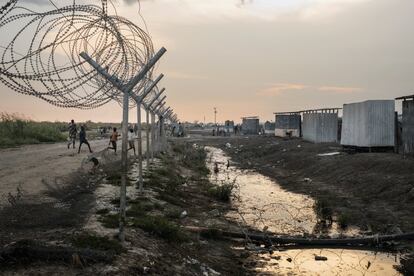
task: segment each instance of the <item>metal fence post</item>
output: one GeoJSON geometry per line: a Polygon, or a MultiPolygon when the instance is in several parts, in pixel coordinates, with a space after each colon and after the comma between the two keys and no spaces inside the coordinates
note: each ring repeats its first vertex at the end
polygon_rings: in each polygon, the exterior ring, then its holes
{"type": "Polygon", "coordinates": [[[155,134],[156,130],[155,123],[155,114],[151,112],[151,159],[153,163],[154,158],[154,154],[156,150],[156,143],[155,134]]]}
{"type": "Polygon", "coordinates": [[[150,159],[151,155],[150,150],[150,125],[149,114],[149,110],[146,110],[146,150],[147,170],[151,169],[150,168],[150,159]]]}
{"type": "Polygon", "coordinates": [[[142,145],[142,128],[141,109],[141,103],[137,103],[137,124],[138,124],[137,128],[138,134],[137,132],[138,148],[138,162],[139,172],[139,192],[142,193],[143,191],[143,168],[142,145]]]}

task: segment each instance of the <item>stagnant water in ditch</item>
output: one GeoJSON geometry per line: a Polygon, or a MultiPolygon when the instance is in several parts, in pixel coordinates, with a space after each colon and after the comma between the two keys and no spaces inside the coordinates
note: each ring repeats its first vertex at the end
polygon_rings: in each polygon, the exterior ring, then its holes
{"type": "MultiPolygon", "coordinates": [[[[236,194],[232,202],[233,208],[225,215],[230,219],[261,231],[266,230],[277,234],[296,235],[318,234],[317,217],[313,209],[314,200],[307,196],[286,191],[272,179],[253,171],[239,169],[232,163],[230,158],[220,149],[212,147],[206,147],[208,154],[207,164],[211,172],[210,180],[218,185],[231,182],[237,186],[236,194]],[[214,173],[214,166],[218,167],[218,172],[214,173]]],[[[400,275],[394,266],[399,264],[400,255],[388,253],[361,250],[341,249],[291,249],[279,251],[259,253],[250,262],[257,272],[269,275],[394,275],[400,275]],[[327,257],[327,261],[316,261],[315,256],[327,257]]],[[[335,224],[324,234],[335,238],[342,235],[353,236],[360,234],[358,228],[352,228],[342,231],[335,224]]]]}

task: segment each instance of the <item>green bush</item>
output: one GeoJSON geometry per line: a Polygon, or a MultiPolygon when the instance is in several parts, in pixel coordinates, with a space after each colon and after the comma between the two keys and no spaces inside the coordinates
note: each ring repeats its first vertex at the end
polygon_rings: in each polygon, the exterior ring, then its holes
{"type": "Polygon", "coordinates": [[[39,122],[35,122],[30,120],[19,118],[18,116],[5,113],[0,113],[0,147],[11,147],[26,144],[32,144],[48,142],[57,142],[66,140],[66,135],[62,134],[63,127],[63,123],[39,122]]]}
{"type": "Polygon", "coordinates": [[[235,184],[233,183],[223,183],[222,185],[218,186],[214,186],[209,188],[208,193],[213,197],[221,201],[225,202],[229,202],[231,198],[232,193],[235,188],[235,184]]]}
{"type": "Polygon", "coordinates": [[[172,242],[181,242],[187,240],[186,236],[182,232],[178,226],[172,223],[163,217],[155,216],[143,216],[133,220],[133,226],[138,227],[147,232],[153,234],[166,240],[172,242]]]}
{"type": "Polygon", "coordinates": [[[93,249],[98,250],[108,251],[112,251],[119,254],[125,251],[121,244],[117,241],[116,240],[112,240],[106,237],[101,237],[94,235],[86,233],[81,233],[83,234],[76,235],[71,238],[71,241],[72,245],[81,248],[93,249]]]}
{"type": "Polygon", "coordinates": [[[119,215],[117,214],[107,214],[99,217],[98,221],[101,222],[104,227],[108,228],[112,228],[114,229],[119,227],[119,215]]]}
{"type": "Polygon", "coordinates": [[[201,174],[201,175],[205,176],[209,174],[209,170],[206,166],[206,162],[207,154],[204,148],[199,146],[186,143],[178,143],[173,145],[173,150],[180,158],[182,165],[201,174]]]}
{"type": "Polygon", "coordinates": [[[338,218],[338,220],[337,222],[339,226],[341,229],[345,229],[349,226],[351,218],[349,214],[345,213],[341,213],[338,218]]]}
{"type": "Polygon", "coordinates": [[[324,199],[318,199],[315,204],[314,207],[314,209],[319,219],[329,223],[332,222],[333,210],[328,200],[324,199]]]}

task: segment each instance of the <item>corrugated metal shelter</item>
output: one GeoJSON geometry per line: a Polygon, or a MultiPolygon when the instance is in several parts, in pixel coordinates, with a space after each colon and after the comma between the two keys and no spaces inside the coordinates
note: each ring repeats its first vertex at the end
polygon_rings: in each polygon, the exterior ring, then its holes
{"type": "Polygon", "coordinates": [[[402,145],[404,154],[414,154],[414,95],[406,96],[397,98],[397,100],[403,100],[402,103],[402,145]]]}
{"type": "Polygon", "coordinates": [[[251,134],[255,135],[259,134],[260,128],[259,122],[259,118],[257,117],[243,117],[242,119],[242,123],[241,132],[248,135],[251,134]]]}
{"type": "Polygon", "coordinates": [[[304,140],[310,141],[316,143],[334,142],[338,142],[338,112],[339,108],[331,108],[329,109],[320,109],[303,111],[302,134],[304,140]]]}
{"type": "Polygon", "coordinates": [[[341,144],[345,146],[368,147],[395,147],[395,104],[394,100],[369,100],[363,102],[348,104],[344,104],[343,109],[342,129],[341,138],[341,144]]]}
{"type": "Polygon", "coordinates": [[[275,115],[275,134],[276,136],[285,137],[300,137],[301,135],[301,117],[300,113],[296,112],[292,112],[290,113],[274,113],[275,115]]]}
{"type": "Polygon", "coordinates": [[[275,123],[273,122],[266,121],[264,124],[264,130],[265,134],[271,134],[273,135],[275,131],[275,123]]]}
{"type": "Polygon", "coordinates": [[[225,123],[225,131],[228,133],[233,133],[234,131],[234,121],[226,120],[225,123]]]}

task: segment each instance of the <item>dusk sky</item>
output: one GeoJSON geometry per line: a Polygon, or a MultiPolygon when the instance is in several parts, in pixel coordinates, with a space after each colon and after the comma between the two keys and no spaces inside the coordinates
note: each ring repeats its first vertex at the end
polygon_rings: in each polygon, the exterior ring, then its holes
{"type": "MultiPolygon", "coordinates": [[[[343,103],[347,103],[370,99],[389,99],[414,93],[414,38],[412,31],[414,24],[414,0],[224,0],[141,0],[141,12],[157,50],[163,45],[168,51],[158,66],[157,72],[167,75],[159,86],[167,88],[168,104],[172,106],[181,120],[214,121],[213,107],[218,107],[218,121],[229,119],[239,121],[242,116],[259,115],[262,121],[273,120],[273,112],[328,107],[341,107],[343,103]]],[[[87,111],[57,108],[33,97],[18,94],[1,85],[0,111],[23,114],[36,120],[83,121],[87,120],[116,122],[121,120],[121,107],[117,104],[109,104],[101,108],[87,111]]],[[[114,2],[118,13],[145,28],[139,14],[139,7],[136,0],[122,1],[114,2]]],[[[58,6],[73,2],[65,0],[55,1],[58,6]]],[[[37,0],[47,6],[49,1],[37,0]]],[[[133,110],[131,122],[136,119],[133,110]]],[[[400,101],[396,106],[400,110],[400,101]]]]}

